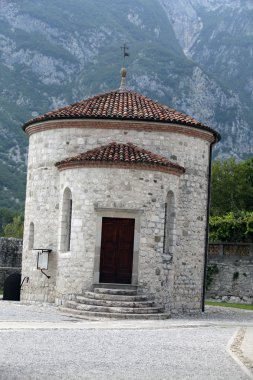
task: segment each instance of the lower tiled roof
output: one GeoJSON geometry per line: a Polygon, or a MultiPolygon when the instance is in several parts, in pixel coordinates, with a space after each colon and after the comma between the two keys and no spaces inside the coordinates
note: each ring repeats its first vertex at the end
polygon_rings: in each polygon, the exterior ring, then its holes
{"type": "Polygon", "coordinates": [[[115,166],[124,168],[135,169],[158,170],[173,173],[179,175],[184,173],[185,169],[181,166],[160,155],[156,154],[130,143],[125,144],[113,142],[107,145],[98,147],[73,157],[67,158],[55,164],[58,169],[62,170],[73,167],[98,166],[96,167],[115,166]]]}

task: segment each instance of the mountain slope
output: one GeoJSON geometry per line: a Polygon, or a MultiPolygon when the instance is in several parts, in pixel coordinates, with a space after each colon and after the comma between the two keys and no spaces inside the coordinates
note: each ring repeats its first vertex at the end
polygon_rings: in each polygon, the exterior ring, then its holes
{"type": "Polygon", "coordinates": [[[218,149],[219,155],[224,156],[234,155],[242,158],[253,154],[252,144],[253,134],[252,124],[253,120],[252,102],[253,98],[253,3],[249,0],[242,1],[238,0],[180,0],[176,3],[170,0],[159,0],[165,11],[170,22],[173,26],[176,37],[186,56],[191,59],[211,78],[215,78],[215,82],[223,88],[227,94],[231,94],[229,112],[226,112],[226,103],[220,99],[220,108],[215,111],[215,122],[219,121],[217,127],[222,134],[223,142],[218,149]]]}
{"type": "Polygon", "coordinates": [[[0,206],[18,206],[24,200],[25,172],[25,158],[27,150],[27,139],[19,126],[28,119],[44,112],[82,99],[97,93],[120,87],[119,73],[122,63],[121,45],[126,41],[130,47],[127,84],[132,89],[193,116],[221,133],[222,141],[216,149],[216,155],[243,157],[252,153],[252,127],[253,116],[250,105],[252,99],[253,83],[250,58],[253,47],[250,21],[252,17],[250,2],[245,1],[238,14],[239,0],[147,0],[61,0],[13,1],[1,0],[0,6],[0,206]],[[233,34],[229,40],[228,25],[233,23],[233,34]],[[240,37],[236,46],[232,44],[238,31],[240,37]],[[241,77],[234,72],[247,70],[241,77]],[[240,56],[247,53],[247,64],[240,56]],[[223,59],[229,69],[221,64],[223,59]],[[243,37],[249,35],[246,43],[243,37]]]}

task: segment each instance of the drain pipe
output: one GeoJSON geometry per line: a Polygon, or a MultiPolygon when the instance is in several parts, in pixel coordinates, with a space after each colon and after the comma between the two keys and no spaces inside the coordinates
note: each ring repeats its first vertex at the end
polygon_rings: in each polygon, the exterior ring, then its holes
{"type": "Polygon", "coordinates": [[[29,277],[27,276],[25,276],[22,281],[20,286],[20,290],[21,289],[24,282],[26,281],[27,284],[29,281],[29,277]]]}
{"type": "Polygon", "coordinates": [[[206,311],[205,310],[205,299],[206,289],[205,289],[207,273],[208,254],[209,236],[209,223],[210,207],[211,187],[211,176],[212,166],[211,168],[212,160],[212,148],[216,141],[212,141],[210,145],[209,150],[209,158],[208,179],[208,195],[207,202],[206,223],[206,227],[205,246],[204,267],[203,283],[202,302],[202,312],[206,311]]]}

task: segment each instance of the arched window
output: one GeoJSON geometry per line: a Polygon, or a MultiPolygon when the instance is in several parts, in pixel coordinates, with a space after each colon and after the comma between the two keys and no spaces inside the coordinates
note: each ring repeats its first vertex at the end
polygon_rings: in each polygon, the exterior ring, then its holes
{"type": "Polygon", "coordinates": [[[29,238],[28,249],[31,250],[34,248],[34,224],[35,223],[31,222],[29,228],[29,238]]]}
{"type": "Polygon", "coordinates": [[[61,229],[60,250],[63,251],[69,251],[70,249],[71,235],[71,230],[72,210],[72,196],[71,191],[68,187],[64,190],[62,208],[61,229]]]}
{"type": "Polygon", "coordinates": [[[174,238],[175,230],[175,199],[173,191],[169,191],[166,198],[165,209],[165,229],[164,248],[164,252],[165,254],[169,254],[173,253],[174,238]]]}

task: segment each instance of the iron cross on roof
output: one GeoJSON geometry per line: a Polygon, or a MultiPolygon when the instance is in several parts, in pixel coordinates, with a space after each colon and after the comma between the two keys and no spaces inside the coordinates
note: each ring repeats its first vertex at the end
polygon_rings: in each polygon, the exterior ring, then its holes
{"type": "Polygon", "coordinates": [[[129,49],[129,48],[126,44],[125,42],[124,44],[121,48],[123,51],[123,68],[125,65],[125,58],[128,57],[130,56],[128,55],[130,55],[128,51],[129,49]]]}

